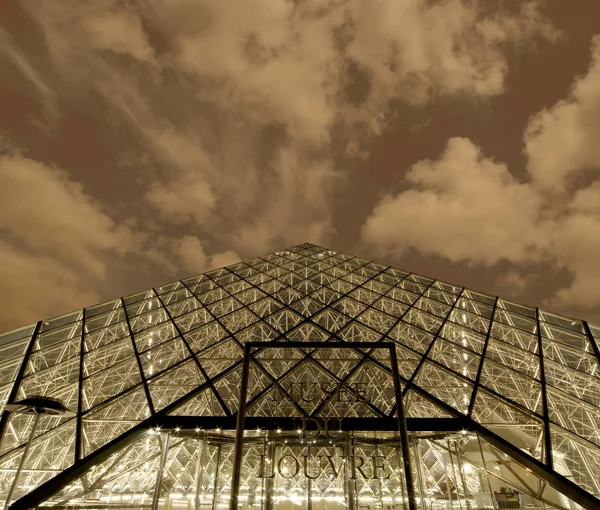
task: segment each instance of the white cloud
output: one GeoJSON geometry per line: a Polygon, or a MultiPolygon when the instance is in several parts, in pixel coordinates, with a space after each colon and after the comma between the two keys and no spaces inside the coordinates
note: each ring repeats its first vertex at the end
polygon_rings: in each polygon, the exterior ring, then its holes
{"type": "Polygon", "coordinates": [[[82,185],[71,180],[65,172],[24,156],[17,152],[0,155],[0,231],[14,239],[18,240],[32,250],[75,264],[95,277],[102,277],[106,269],[98,255],[110,251],[122,255],[132,250],[135,243],[132,231],[123,225],[117,225],[83,189],[82,185]]]}
{"type": "Polygon", "coordinates": [[[3,151],[0,155],[0,275],[0,294],[11,298],[4,301],[0,314],[0,331],[49,316],[67,312],[114,296],[113,291],[106,295],[107,283],[114,282],[120,269],[120,262],[126,255],[135,265],[129,272],[167,273],[172,278],[199,273],[236,262],[240,257],[232,251],[219,252],[207,255],[199,239],[194,236],[167,238],[127,226],[137,223],[126,220],[118,223],[110,217],[104,206],[90,197],[81,184],[73,180],[64,170],[46,165],[25,156],[8,140],[0,140],[3,151]]]}
{"type": "MultiPolygon", "coordinates": [[[[467,139],[450,139],[443,154],[435,161],[426,160],[415,163],[405,178],[415,188],[392,195],[386,195],[377,204],[363,227],[362,241],[371,245],[376,252],[391,254],[414,248],[423,253],[439,255],[455,262],[466,262],[490,265],[505,260],[515,264],[550,262],[555,269],[568,270],[572,280],[546,301],[547,306],[565,310],[591,310],[600,305],[600,266],[597,261],[600,250],[600,180],[594,180],[600,167],[600,150],[596,134],[600,131],[600,35],[592,39],[592,55],[587,75],[575,79],[569,97],[532,116],[524,134],[530,182],[521,184],[513,178],[507,166],[482,156],[482,151],[467,139]],[[587,178],[593,181],[586,186],[569,184],[569,180],[582,170],[588,170],[587,178]]],[[[518,286],[525,281],[518,273],[504,275],[497,283],[502,286],[509,282],[518,286]]],[[[489,38],[494,32],[488,29],[489,38]]]]}
{"type": "Polygon", "coordinates": [[[568,187],[567,178],[582,170],[591,170],[600,171],[600,144],[598,144],[598,134],[600,130],[600,36],[595,36],[592,41],[591,63],[586,75],[575,80],[569,96],[547,109],[542,110],[531,118],[524,136],[526,154],[529,160],[528,169],[533,181],[538,187],[554,192],[563,192],[568,187]]]}
{"type": "Polygon", "coordinates": [[[107,50],[131,56],[136,59],[149,62],[154,62],[154,52],[149,42],[147,35],[142,26],[139,16],[130,11],[124,9],[114,10],[105,10],[106,6],[99,5],[93,12],[88,11],[82,25],[87,35],[90,46],[99,50],[107,50]]]}
{"type": "Polygon", "coordinates": [[[540,199],[529,184],[519,184],[512,176],[505,165],[483,157],[479,149],[468,139],[454,138],[449,140],[444,152],[437,161],[424,160],[414,165],[405,178],[414,188],[395,195],[386,195],[376,206],[363,228],[362,239],[383,255],[399,253],[413,247],[424,253],[441,255],[455,262],[468,262],[492,265],[504,259],[519,263],[539,258],[546,249],[547,230],[540,216],[540,199]]]}
{"type": "Polygon", "coordinates": [[[204,225],[215,204],[215,199],[210,186],[199,176],[192,173],[181,177],[177,180],[173,179],[163,183],[158,181],[151,184],[146,195],[147,200],[153,205],[163,217],[182,223],[193,221],[199,225],[204,225]]]}
{"type": "Polygon", "coordinates": [[[195,274],[204,272],[212,269],[224,267],[240,261],[239,256],[234,252],[230,250],[217,253],[207,256],[199,239],[195,236],[186,235],[181,238],[172,241],[172,250],[174,255],[181,261],[184,270],[190,274],[195,274]]]}
{"type": "MultiPolygon", "coordinates": [[[[363,226],[361,240],[375,253],[385,256],[400,256],[412,247],[424,254],[440,256],[453,262],[479,264],[490,266],[505,260],[516,265],[549,263],[556,269],[566,269],[572,276],[570,283],[545,301],[546,306],[559,310],[591,310],[600,305],[600,267],[597,262],[600,251],[600,181],[575,193],[574,198],[559,202],[544,194],[532,183],[521,184],[515,181],[505,165],[482,156],[481,152],[470,140],[455,138],[448,141],[446,149],[439,159],[434,161],[425,160],[413,165],[406,178],[415,188],[381,198],[363,226]]],[[[501,275],[497,284],[502,288],[524,289],[534,275],[521,276],[517,271],[501,275]]]]}
{"type": "Polygon", "coordinates": [[[36,321],[42,318],[68,312],[77,308],[99,302],[101,296],[93,289],[94,285],[82,278],[81,272],[65,263],[46,256],[28,253],[24,250],[19,250],[0,240],[0,292],[4,298],[0,313],[0,330],[6,330],[36,321]]]}
{"type": "Polygon", "coordinates": [[[265,253],[277,243],[319,241],[333,233],[328,202],[345,171],[334,166],[328,147],[331,128],[340,121],[349,129],[344,144],[356,154],[364,154],[357,143],[366,132],[379,132],[386,121],[386,113],[393,99],[420,103],[460,92],[485,97],[503,92],[507,66],[503,51],[507,43],[554,37],[535,2],[526,2],[520,14],[502,12],[484,16],[473,2],[454,0],[433,3],[422,0],[332,0],[328,2],[275,0],[214,2],[209,0],[162,0],[123,4],[114,0],[94,2],[39,0],[34,8],[25,6],[41,28],[56,69],[68,82],[70,90],[80,90],[87,100],[90,91],[99,93],[109,107],[108,114],[119,129],[127,129],[139,145],[126,148],[152,164],[136,168],[148,188],[145,197],[167,221],[185,222],[218,235],[223,244],[265,253]],[[366,92],[362,100],[347,97],[349,61],[365,76],[366,92]],[[126,66],[111,53],[125,54],[136,61],[126,66]],[[273,131],[281,133],[273,142],[273,131]]]}
{"type": "Polygon", "coordinates": [[[4,153],[0,155],[0,267],[0,294],[7,297],[0,312],[0,323],[4,329],[97,302],[99,298],[98,290],[107,276],[107,263],[111,257],[120,257],[136,249],[138,243],[135,233],[122,224],[117,224],[104,212],[102,207],[86,193],[81,184],[71,180],[66,172],[26,157],[17,151],[15,147],[6,142],[1,145],[4,153]]]}
{"type": "Polygon", "coordinates": [[[559,308],[578,308],[586,310],[591,310],[600,306],[600,267],[598,263],[600,250],[600,181],[596,181],[592,186],[577,192],[564,211],[558,216],[553,229],[552,244],[551,250],[559,266],[565,268],[571,273],[573,278],[569,286],[560,290],[548,300],[549,305],[559,308]]]}
{"type": "MultiPolygon", "coordinates": [[[[208,0],[142,0],[124,3],[116,0],[40,0],[33,5],[22,4],[41,31],[52,71],[44,83],[22,49],[18,66],[29,81],[42,83],[62,102],[100,114],[114,127],[113,148],[127,153],[128,167],[147,190],[142,196],[161,218],[166,229],[173,223],[186,225],[197,235],[177,239],[141,232],[118,225],[76,184],[58,170],[47,170],[52,191],[81,208],[81,218],[94,228],[83,229],[63,211],[55,219],[41,218],[45,230],[70,232],[71,242],[50,242],[43,252],[58,260],[70,255],[85,269],[100,277],[106,270],[101,254],[129,253],[157,264],[171,275],[181,267],[192,272],[236,259],[238,254],[263,253],[280,246],[305,241],[324,243],[335,234],[329,203],[348,173],[334,164],[330,143],[331,128],[339,123],[349,130],[343,144],[357,154],[364,154],[358,142],[364,134],[381,132],[393,99],[419,104],[457,93],[489,97],[503,92],[507,65],[503,50],[510,43],[524,44],[536,38],[554,39],[555,35],[534,2],[526,2],[518,15],[501,12],[484,17],[473,2],[465,0],[342,0],[293,2],[278,0],[212,2],[208,0]],[[350,63],[364,79],[363,97],[347,97],[350,63]],[[235,251],[207,255],[201,240],[207,234],[235,251]]],[[[449,226],[456,232],[470,224],[468,201],[475,198],[469,186],[444,190],[448,182],[439,180],[425,164],[415,171],[414,183],[425,188],[434,184],[439,188],[427,195],[431,213],[450,208],[449,226]]],[[[447,156],[471,166],[471,175],[482,187],[502,183],[506,196],[517,205],[529,189],[511,180],[503,166],[490,161],[463,144],[447,156]]],[[[527,260],[540,243],[533,231],[527,240],[518,240],[494,218],[495,233],[484,234],[500,255],[482,247],[475,255],[487,264],[504,257],[527,260]]],[[[26,223],[27,228],[13,235],[32,250],[39,250],[40,227],[23,211],[10,224],[26,223]]],[[[407,197],[415,223],[425,229],[412,196],[407,197]]],[[[491,216],[501,214],[499,202],[484,204],[491,216]]],[[[454,241],[452,257],[460,258],[468,250],[454,241]]],[[[377,228],[390,239],[394,233],[385,225],[377,228]]],[[[428,250],[438,250],[437,241],[428,239],[428,250]]],[[[42,203],[61,212],[62,203],[42,203]]],[[[31,185],[38,195],[42,186],[31,185]]],[[[149,212],[141,205],[140,216],[149,212]]],[[[533,216],[534,204],[526,211],[533,216]]]]}
{"type": "Polygon", "coordinates": [[[370,116],[373,129],[378,133],[380,122],[373,122],[375,114],[384,112],[392,99],[398,99],[420,105],[439,97],[463,92],[476,96],[488,97],[502,93],[508,68],[502,45],[530,43],[539,37],[555,41],[557,33],[541,13],[539,2],[524,2],[518,15],[498,11],[483,18],[476,2],[464,2],[460,0],[447,0],[439,2],[413,1],[386,1],[376,0],[351,2],[348,8],[355,26],[353,37],[348,47],[348,56],[358,63],[371,79],[371,91],[365,103],[356,113],[357,119],[364,120],[370,116]]]}

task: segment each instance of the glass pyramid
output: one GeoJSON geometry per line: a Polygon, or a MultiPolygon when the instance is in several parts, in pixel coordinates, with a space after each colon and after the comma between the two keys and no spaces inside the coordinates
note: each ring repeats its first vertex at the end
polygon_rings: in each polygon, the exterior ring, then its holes
{"type": "Polygon", "coordinates": [[[235,484],[238,508],[430,508],[600,508],[600,328],[595,326],[309,244],[304,244],[58,317],[0,335],[0,500],[16,509],[43,506],[78,508],[230,508],[235,484]],[[243,394],[244,433],[239,433],[240,398],[243,394]],[[319,421],[330,428],[327,432],[305,426],[319,421]],[[397,405],[394,381],[398,381],[402,405],[397,405]],[[53,402],[72,412],[51,410],[53,402]],[[357,458],[370,462],[356,468],[357,458]]]}

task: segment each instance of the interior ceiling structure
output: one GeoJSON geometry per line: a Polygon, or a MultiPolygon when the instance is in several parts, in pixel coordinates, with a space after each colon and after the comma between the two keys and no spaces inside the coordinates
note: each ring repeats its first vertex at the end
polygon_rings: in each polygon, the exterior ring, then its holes
{"type": "MultiPolygon", "coordinates": [[[[85,494],[107,480],[135,479],[131,465],[157,471],[161,446],[150,433],[161,427],[173,429],[172,445],[180,445],[178,465],[189,464],[194,454],[184,448],[189,438],[183,433],[212,428],[234,428],[239,401],[244,344],[267,341],[276,344],[254,355],[248,381],[247,420],[274,417],[342,417],[360,429],[368,417],[388,421],[397,414],[390,381],[391,364],[374,349],[333,349],[334,355],[295,347],[302,342],[392,342],[395,348],[407,421],[437,418],[458,419],[462,429],[475,432],[501,459],[508,455],[544,482],[534,496],[543,501],[546,483],[588,509],[600,504],[600,442],[599,327],[308,244],[304,244],[38,323],[0,336],[0,402],[4,407],[0,423],[0,499],[16,508],[64,504],[72,494],[85,494]],[[368,404],[344,406],[290,398],[282,388],[321,381],[347,385],[362,383],[368,394],[368,404]],[[55,412],[30,400],[53,399],[72,412],[55,412]],[[273,397],[275,390],[284,395],[278,400],[273,397]]],[[[446,444],[430,436],[421,456],[433,466],[446,444]]]]}

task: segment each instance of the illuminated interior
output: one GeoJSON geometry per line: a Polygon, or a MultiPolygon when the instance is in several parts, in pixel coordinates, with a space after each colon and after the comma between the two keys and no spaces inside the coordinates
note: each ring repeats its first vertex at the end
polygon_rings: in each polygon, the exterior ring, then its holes
{"type": "Polygon", "coordinates": [[[581,320],[574,320],[309,244],[305,244],[105,303],[0,335],[0,404],[0,499],[5,508],[85,508],[218,509],[222,508],[396,510],[405,508],[479,510],[497,508],[561,509],[600,508],[600,391],[598,371],[600,328],[581,320]]]}

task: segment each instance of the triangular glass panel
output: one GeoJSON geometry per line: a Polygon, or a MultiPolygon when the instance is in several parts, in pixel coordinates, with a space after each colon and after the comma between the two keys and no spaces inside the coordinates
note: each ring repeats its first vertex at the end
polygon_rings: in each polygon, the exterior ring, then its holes
{"type": "Polygon", "coordinates": [[[238,367],[216,381],[214,383],[215,388],[221,397],[231,413],[233,413],[237,411],[239,405],[240,389],[241,367],[238,367]]]}
{"type": "Polygon", "coordinates": [[[222,341],[213,347],[204,350],[198,355],[198,359],[204,370],[207,374],[210,379],[233,365],[243,357],[243,351],[237,342],[230,338],[222,341]]]}
{"type": "Polygon", "coordinates": [[[161,375],[152,379],[148,385],[155,410],[158,411],[162,409],[172,402],[194,390],[205,381],[194,361],[190,360],[178,366],[165,372],[161,375]]]}
{"type": "Polygon", "coordinates": [[[176,416],[222,416],[226,414],[223,409],[211,388],[206,388],[197,395],[186,401],[166,414],[176,416]]]}
{"type": "Polygon", "coordinates": [[[145,393],[142,388],[138,388],[95,409],[83,416],[83,431],[85,450],[86,454],[90,453],[131,428],[150,415],[145,393]]]}
{"type": "Polygon", "coordinates": [[[448,411],[438,406],[415,391],[413,390],[409,390],[404,398],[405,412],[406,417],[415,418],[449,418],[454,416],[448,412],[448,411]]]}
{"type": "Polygon", "coordinates": [[[255,355],[255,359],[259,363],[276,379],[289,370],[306,356],[298,350],[283,347],[279,348],[271,348],[265,349],[255,355]]]}

